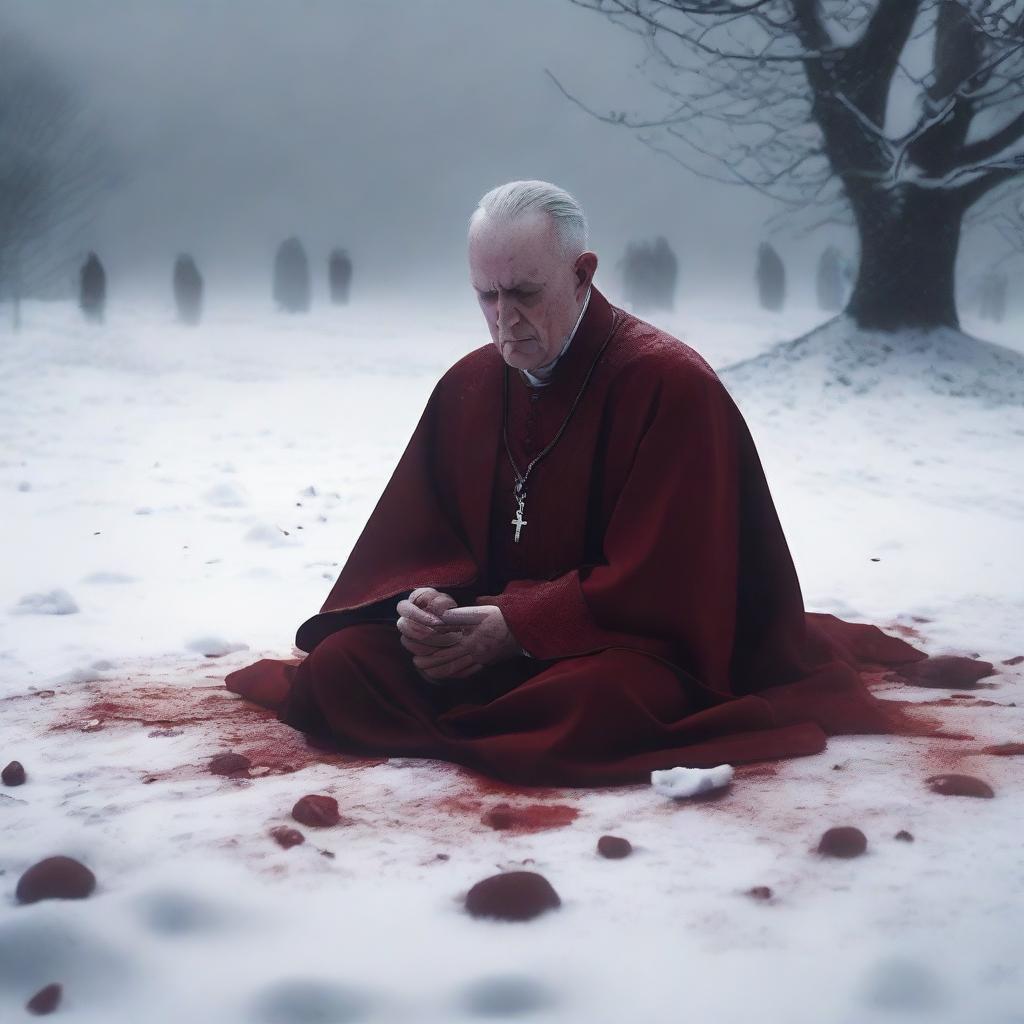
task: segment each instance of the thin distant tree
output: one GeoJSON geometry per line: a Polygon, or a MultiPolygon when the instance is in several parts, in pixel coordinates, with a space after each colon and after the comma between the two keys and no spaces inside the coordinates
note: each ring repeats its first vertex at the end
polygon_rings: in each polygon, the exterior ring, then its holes
{"type": "Polygon", "coordinates": [[[305,250],[298,238],[293,236],[282,242],[278,248],[275,259],[273,291],[274,299],[280,308],[288,312],[306,312],[310,309],[311,289],[309,263],[305,250]]]}
{"type": "Polygon", "coordinates": [[[784,263],[778,253],[770,243],[762,242],[758,248],[756,274],[760,304],[767,310],[778,311],[784,307],[786,287],[784,263]]]}
{"type": "MultiPolygon", "coordinates": [[[[786,205],[790,219],[807,215],[824,224],[851,213],[860,244],[860,264],[847,311],[861,327],[894,330],[909,326],[958,326],[954,295],[954,269],[965,215],[979,200],[1005,184],[1021,181],[1024,170],[1024,17],[1021,0],[571,0],[642,36],[650,52],[649,67],[666,104],[661,112],[589,112],[637,132],[641,140],[701,176],[758,190],[786,205]],[[904,90],[913,93],[910,104],[900,102],[904,90]]],[[[588,108],[555,80],[567,97],[588,108]]]]}
{"type": "Polygon", "coordinates": [[[0,26],[0,299],[10,302],[12,327],[16,330],[21,326],[21,301],[25,296],[65,294],[75,273],[76,253],[82,250],[81,241],[96,210],[100,195],[115,182],[110,172],[111,152],[97,123],[87,118],[75,87],[22,38],[0,26]]]}

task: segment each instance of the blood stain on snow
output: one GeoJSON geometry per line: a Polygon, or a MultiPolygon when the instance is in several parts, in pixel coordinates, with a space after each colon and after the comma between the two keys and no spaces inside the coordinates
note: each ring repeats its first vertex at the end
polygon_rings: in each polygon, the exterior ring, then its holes
{"type": "Polygon", "coordinates": [[[567,805],[557,804],[532,804],[517,806],[506,803],[500,803],[485,810],[481,817],[482,823],[496,830],[518,833],[546,831],[570,825],[579,815],[579,809],[567,805]]]}
{"type": "Polygon", "coordinates": [[[83,722],[97,721],[106,725],[119,724],[145,726],[149,738],[164,738],[197,733],[209,735],[210,754],[200,763],[168,771],[144,773],[145,782],[207,775],[211,756],[227,750],[248,759],[253,767],[252,775],[289,774],[311,765],[331,764],[354,769],[386,764],[387,758],[348,755],[333,749],[311,744],[301,732],[279,722],[275,712],[236,698],[223,686],[190,686],[167,684],[149,684],[133,687],[129,680],[104,680],[75,691],[86,695],[85,705],[61,714],[49,726],[51,732],[81,730],[83,722]]]}
{"type": "Polygon", "coordinates": [[[993,745],[983,748],[981,753],[998,756],[1017,756],[1024,755],[1024,743],[1016,742],[1007,742],[1000,744],[993,745]]]}

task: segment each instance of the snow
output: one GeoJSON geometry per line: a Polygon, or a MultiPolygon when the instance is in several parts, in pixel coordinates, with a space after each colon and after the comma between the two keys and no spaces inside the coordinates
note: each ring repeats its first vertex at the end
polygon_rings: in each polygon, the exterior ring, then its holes
{"type": "Polygon", "coordinates": [[[714,791],[729,785],[733,778],[734,772],[732,766],[726,764],[707,769],[680,767],[651,772],[651,783],[655,791],[670,798],[685,798],[714,791]]]}
{"type": "MultiPolygon", "coordinates": [[[[741,766],[715,800],[666,799],[649,785],[592,790],[503,788],[441,761],[344,759],[308,748],[296,733],[224,690],[223,675],[260,657],[290,658],[295,627],[319,607],[404,447],[436,378],[485,337],[471,302],[443,310],[395,305],[317,311],[305,318],[217,307],[198,331],[174,324],[170,311],[112,306],[106,326],[85,325],[71,306],[26,303],[24,333],[0,337],[0,513],[6,541],[0,585],[0,761],[21,760],[28,783],[0,790],[0,1020],[24,1020],[27,998],[52,981],[65,986],[60,1018],[73,1022],[466,1021],[480,1020],[861,1024],[925,1018],[939,1024],[1022,1021],[1020,821],[1024,819],[1018,759],[984,754],[986,745],[1024,740],[1023,666],[1004,663],[1023,653],[1024,576],[1019,537],[1024,508],[1024,408],[1001,401],[993,363],[960,398],[935,393],[932,375],[890,371],[856,385],[825,385],[825,357],[740,363],[807,332],[822,319],[813,309],[772,316],[739,307],[689,306],[659,321],[721,368],[756,440],[810,609],[878,623],[932,654],[978,654],[997,668],[975,691],[956,695],[877,680],[882,698],[913,701],[962,739],[834,737],[823,754],[770,765],[741,766]],[[540,871],[561,895],[562,907],[526,924],[471,919],[460,904],[471,885],[498,870],[540,871]],[[99,879],[89,900],[14,905],[15,881],[33,861],[58,853],[81,859],[99,879]],[[497,804],[565,809],[560,827],[493,829],[481,819],[497,804]],[[289,809],[310,792],[334,796],[349,824],[321,830],[296,826],[289,809]],[[945,798],[927,789],[927,776],[956,771],[985,779],[996,799],[945,798]],[[867,853],[849,861],[815,853],[824,830],[853,824],[868,836],[867,853]],[[231,750],[251,759],[249,778],[211,776],[209,758],[231,750]],[[614,862],[595,852],[601,834],[628,837],[634,853],[614,862]],[[307,842],[284,851],[267,834],[277,825],[301,827],[307,842]],[[753,886],[770,886],[770,900],[751,899],[753,886]]],[[[1014,346],[1021,324],[1008,322],[992,340],[1014,346]]]]}

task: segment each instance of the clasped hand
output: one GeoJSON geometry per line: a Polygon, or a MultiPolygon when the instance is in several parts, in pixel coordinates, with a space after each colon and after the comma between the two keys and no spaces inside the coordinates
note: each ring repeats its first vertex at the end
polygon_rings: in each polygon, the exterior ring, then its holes
{"type": "Polygon", "coordinates": [[[450,678],[461,678],[474,674],[486,665],[518,654],[521,648],[507,625],[500,608],[495,605],[479,605],[459,607],[452,597],[428,586],[412,590],[408,598],[398,602],[396,609],[399,615],[397,622],[401,644],[413,654],[413,663],[420,675],[432,681],[450,678]]]}

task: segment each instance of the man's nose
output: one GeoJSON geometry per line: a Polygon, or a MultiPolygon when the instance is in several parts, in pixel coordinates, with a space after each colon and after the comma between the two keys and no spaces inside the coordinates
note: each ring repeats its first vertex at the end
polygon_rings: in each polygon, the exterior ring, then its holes
{"type": "Polygon", "coordinates": [[[499,293],[496,306],[496,318],[498,326],[508,329],[512,327],[519,320],[519,312],[518,308],[514,302],[506,296],[503,296],[499,293]]]}

